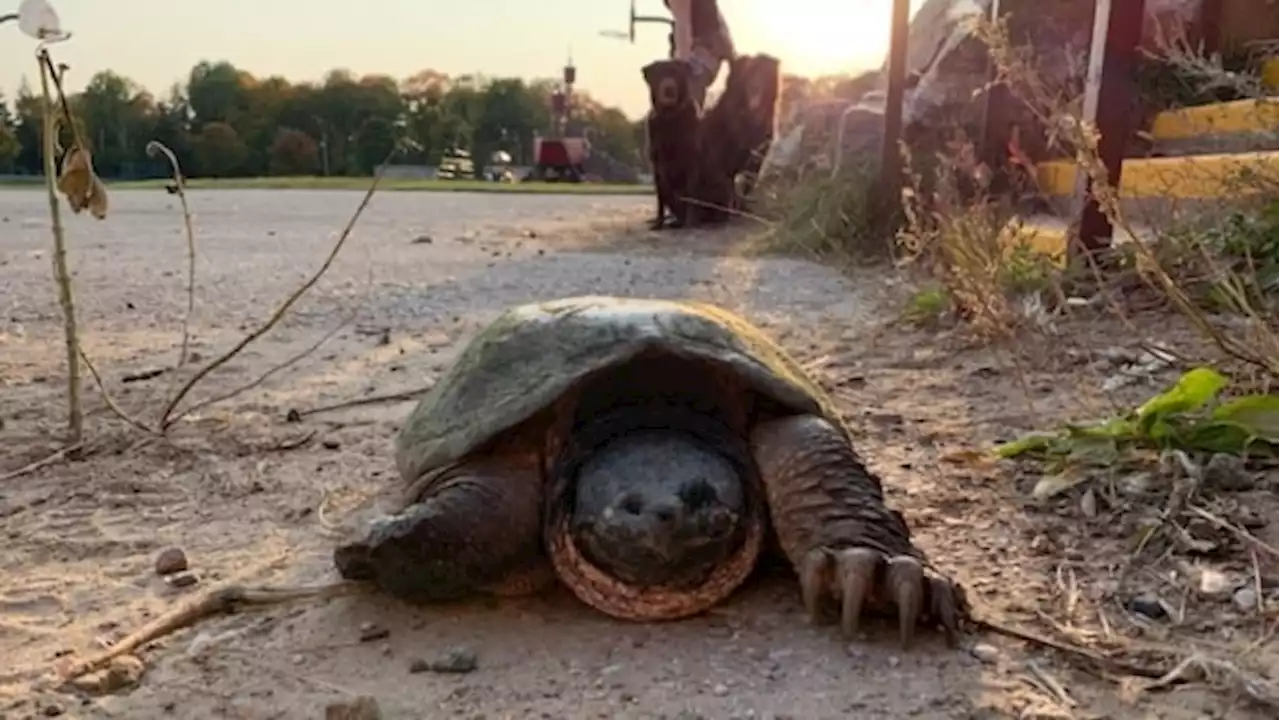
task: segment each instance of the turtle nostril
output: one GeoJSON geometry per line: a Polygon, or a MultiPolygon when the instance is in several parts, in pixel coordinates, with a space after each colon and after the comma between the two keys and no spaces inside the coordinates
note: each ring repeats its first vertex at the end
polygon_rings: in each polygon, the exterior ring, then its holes
{"type": "Polygon", "coordinates": [[[620,509],[625,513],[632,515],[640,515],[643,509],[643,502],[639,496],[633,494],[625,497],[620,504],[620,509]]]}
{"type": "Polygon", "coordinates": [[[689,510],[700,510],[714,503],[717,498],[715,490],[710,484],[700,478],[686,484],[681,488],[679,496],[689,510]]]}
{"type": "Polygon", "coordinates": [[[674,508],[664,506],[657,508],[654,512],[654,516],[661,522],[665,524],[669,524],[676,518],[676,513],[674,508]]]}

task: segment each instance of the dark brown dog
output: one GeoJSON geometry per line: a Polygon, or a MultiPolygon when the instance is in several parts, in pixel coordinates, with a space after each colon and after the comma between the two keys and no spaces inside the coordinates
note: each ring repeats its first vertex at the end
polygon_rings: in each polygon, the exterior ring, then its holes
{"type": "Polygon", "coordinates": [[[743,124],[740,129],[739,154],[736,160],[737,173],[741,176],[741,196],[745,199],[753,189],[764,159],[776,135],[781,83],[780,59],[764,54],[749,58],[743,124]]]}
{"type": "Polygon", "coordinates": [[[680,227],[689,223],[689,205],[687,199],[699,159],[698,141],[701,109],[690,93],[692,70],[684,61],[663,60],[650,63],[641,71],[650,91],[651,108],[646,119],[647,136],[657,198],[657,214],[652,224],[654,230],[666,227],[666,211],[670,210],[675,219],[671,226],[680,227]]]}
{"type": "Polygon", "coordinates": [[[739,56],[731,61],[724,91],[713,107],[706,112],[699,127],[701,160],[694,190],[695,199],[694,222],[717,222],[727,218],[728,213],[739,208],[742,200],[735,190],[735,179],[740,173],[749,172],[753,181],[764,153],[772,139],[777,106],[779,62],[773,57],[763,56],[739,56]]]}

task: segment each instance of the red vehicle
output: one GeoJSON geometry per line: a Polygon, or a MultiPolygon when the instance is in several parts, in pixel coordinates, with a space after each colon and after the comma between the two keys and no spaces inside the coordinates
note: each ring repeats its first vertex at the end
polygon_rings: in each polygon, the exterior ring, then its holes
{"type": "Polygon", "coordinates": [[[539,181],[554,182],[583,182],[585,175],[584,162],[587,155],[588,146],[585,138],[551,138],[535,137],[534,144],[535,166],[531,173],[531,179],[539,181]]]}
{"type": "Polygon", "coordinates": [[[552,112],[552,135],[545,137],[534,137],[534,156],[535,166],[529,174],[531,180],[551,182],[582,182],[585,178],[584,164],[589,148],[586,138],[565,136],[572,100],[573,87],[576,80],[576,70],[571,61],[563,69],[563,88],[553,93],[551,98],[552,112]]]}

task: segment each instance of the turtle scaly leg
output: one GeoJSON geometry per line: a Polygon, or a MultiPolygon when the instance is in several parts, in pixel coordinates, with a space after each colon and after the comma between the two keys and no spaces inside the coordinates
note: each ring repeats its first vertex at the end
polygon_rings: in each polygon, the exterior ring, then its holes
{"type": "Polygon", "coordinates": [[[818,416],[792,416],[760,423],[751,434],[751,448],[766,490],[771,518],[782,548],[798,574],[805,608],[811,619],[818,622],[829,599],[839,603],[842,633],[847,637],[856,633],[864,610],[897,610],[900,639],[904,647],[911,642],[917,623],[939,624],[953,644],[966,606],[962,590],[951,581],[926,572],[923,554],[913,545],[902,515],[886,506],[879,480],[864,466],[840,429],[818,416]]]}
{"type": "Polygon", "coordinates": [[[483,457],[461,463],[431,480],[401,512],[377,519],[364,540],[339,547],[334,554],[334,562],[344,579],[369,581],[388,593],[416,603],[453,599],[476,593],[508,595],[534,593],[552,578],[541,544],[542,478],[536,458],[512,454],[483,457]]]}

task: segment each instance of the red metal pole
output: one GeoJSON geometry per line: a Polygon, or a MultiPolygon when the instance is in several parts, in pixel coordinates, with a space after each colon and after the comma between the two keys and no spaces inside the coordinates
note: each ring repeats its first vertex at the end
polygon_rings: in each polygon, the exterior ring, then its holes
{"type": "MultiPolygon", "coordinates": [[[[1131,129],[1131,99],[1137,90],[1134,78],[1135,61],[1142,34],[1143,20],[1145,16],[1145,0],[1096,0],[1083,118],[1095,126],[1099,134],[1097,151],[1106,172],[1108,183],[1118,189],[1120,185],[1122,162],[1131,129]]],[[[1077,178],[1076,196],[1079,215],[1077,224],[1080,247],[1074,247],[1075,251],[1093,252],[1110,247],[1113,229],[1092,193],[1092,182],[1086,172],[1080,171],[1077,178]]]]}
{"type": "Polygon", "coordinates": [[[909,0],[894,0],[891,27],[891,41],[886,71],[887,79],[884,119],[884,131],[881,164],[881,179],[884,198],[896,208],[901,201],[902,180],[903,176],[902,161],[898,146],[903,133],[903,104],[905,92],[909,23],[909,0]]]}

